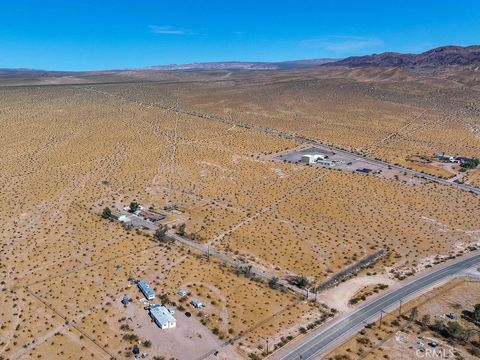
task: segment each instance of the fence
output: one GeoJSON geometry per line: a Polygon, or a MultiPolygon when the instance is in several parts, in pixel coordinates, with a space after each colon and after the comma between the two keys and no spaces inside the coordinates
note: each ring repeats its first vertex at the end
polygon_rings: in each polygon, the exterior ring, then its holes
{"type": "Polygon", "coordinates": [[[363,268],[374,263],[385,254],[385,249],[380,249],[374,253],[366,256],[360,260],[356,263],[338,272],[317,287],[315,290],[317,292],[325,290],[336,285],[340,282],[352,276],[363,268]]]}

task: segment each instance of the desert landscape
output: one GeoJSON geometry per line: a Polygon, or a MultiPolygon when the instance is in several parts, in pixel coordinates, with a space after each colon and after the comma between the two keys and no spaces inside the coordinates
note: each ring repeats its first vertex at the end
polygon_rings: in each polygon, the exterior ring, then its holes
{"type": "Polygon", "coordinates": [[[415,300],[406,304],[400,312],[391,313],[383,318],[381,323],[379,322],[366,324],[364,329],[355,337],[327,356],[328,359],[349,359],[353,358],[372,359],[384,358],[389,359],[409,359],[417,357],[455,358],[472,359],[478,358],[478,334],[470,318],[478,300],[479,284],[478,280],[465,277],[454,280],[434,289],[415,300]]]}
{"type": "MultiPolygon", "coordinates": [[[[480,246],[480,169],[469,164],[480,157],[480,114],[478,66],[444,67],[437,71],[413,68],[327,64],[298,69],[170,71],[157,69],[65,74],[8,73],[0,75],[1,228],[0,359],[104,359],[133,357],[132,348],[153,359],[263,358],[387,289],[448,260],[475,252],[480,246]],[[358,164],[327,166],[280,158],[319,145],[327,146],[332,155],[344,150],[358,164]],[[176,329],[161,330],[149,316],[148,307],[155,302],[175,307],[176,329]],[[136,286],[141,278],[155,290],[155,300],[148,302],[136,286]],[[328,281],[340,273],[342,285],[325,290],[328,281]],[[161,221],[147,219],[151,214],[162,216],[161,221]],[[192,304],[193,299],[203,302],[200,308],[192,304]]],[[[399,325],[410,337],[434,335],[418,319],[432,310],[419,300],[405,307],[405,313],[418,307],[416,318],[385,319],[386,326],[377,332],[369,328],[328,356],[333,359],[388,357],[386,349],[406,354],[392,338],[399,325]]],[[[453,301],[470,310],[479,300],[478,282],[463,281],[434,301],[447,314],[453,301]]],[[[478,357],[478,340],[471,339],[458,350],[465,359],[478,357]]]]}

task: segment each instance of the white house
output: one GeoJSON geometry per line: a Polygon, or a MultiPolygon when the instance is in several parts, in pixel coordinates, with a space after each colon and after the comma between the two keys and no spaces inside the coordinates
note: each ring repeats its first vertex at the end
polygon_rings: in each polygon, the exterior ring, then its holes
{"type": "Polygon", "coordinates": [[[176,327],[176,320],[172,314],[170,310],[163,306],[159,305],[152,305],[149,310],[151,316],[154,321],[161,329],[165,329],[172,328],[176,327]]]}
{"type": "Polygon", "coordinates": [[[315,163],[320,160],[325,160],[325,155],[321,154],[305,154],[307,155],[302,155],[301,160],[301,162],[309,164],[311,164],[315,163]]]}

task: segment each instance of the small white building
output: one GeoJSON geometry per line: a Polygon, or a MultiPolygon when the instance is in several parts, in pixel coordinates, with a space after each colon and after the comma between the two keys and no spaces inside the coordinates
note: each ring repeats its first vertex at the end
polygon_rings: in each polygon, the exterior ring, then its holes
{"type": "Polygon", "coordinates": [[[129,217],[125,215],[122,215],[118,217],[118,221],[122,222],[126,224],[128,224],[132,222],[132,221],[129,217]]]}
{"type": "Polygon", "coordinates": [[[172,328],[176,327],[176,320],[173,315],[171,311],[165,307],[160,305],[152,305],[149,310],[151,316],[154,321],[161,329],[165,329],[172,328]]]}
{"type": "Polygon", "coordinates": [[[325,160],[326,156],[322,154],[305,154],[307,155],[302,155],[301,160],[302,163],[311,164],[313,164],[319,161],[320,160],[325,160]]]}
{"type": "Polygon", "coordinates": [[[196,308],[202,308],[204,306],[202,302],[196,299],[195,299],[190,302],[192,306],[194,306],[196,308]]]}

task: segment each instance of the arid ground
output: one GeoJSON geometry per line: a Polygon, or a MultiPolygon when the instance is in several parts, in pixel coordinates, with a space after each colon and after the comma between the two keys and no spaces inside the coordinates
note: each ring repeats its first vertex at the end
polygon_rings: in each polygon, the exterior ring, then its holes
{"type": "MultiPolygon", "coordinates": [[[[287,276],[305,276],[312,286],[377,250],[385,250],[385,255],[361,276],[380,276],[396,282],[448,256],[468,251],[480,244],[480,197],[468,191],[406,176],[397,179],[277,161],[271,155],[299,148],[301,142],[265,132],[264,128],[302,136],[375,158],[447,178],[458,175],[459,168],[445,168],[444,163],[416,161],[436,153],[480,157],[480,100],[478,84],[464,73],[458,80],[447,74],[421,77],[404,69],[312,69],[281,71],[237,71],[185,72],[139,71],[58,77],[2,79],[0,83],[0,219],[0,274],[0,359],[52,358],[91,359],[130,356],[130,348],[140,340],[142,349],[152,356],[183,359],[209,357],[218,349],[222,358],[258,357],[334,315],[333,305],[302,301],[297,293],[271,288],[264,279],[247,278],[217,259],[208,259],[184,244],[159,245],[146,229],[127,229],[100,216],[102,208],[119,209],[132,201],[166,211],[177,223],[185,222],[187,236],[208,247],[284,280],[287,276]],[[145,278],[157,292],[193,314],[191,319],[179,314],[178,328],[163,331],[152,325],[132,279],[145,278]],[[178,289],[185,288],[207,305],[200,311],[179,303],[178,289]],[[125,309],[119,302],[125,294],[133,300],[125,309]]],[[[462,181],[480,188],[480,169],[463,173],[462,181]]]]}
{"type": "Polygon", "coordinates": [[[327,356],[327,359],[345,360],[350,359],[400,359],[430,358],[445,359],[450,358],[477,359],[479,354],[478,345],[479,337],[476,325],[463,314],[469,314],[479,301],[480,283],[477,275],[476,279],[468,278],[458,278],[443,285],[406,304],[402,309],[402,314],[396,311],[385,316],[380,325],[380,320],[374,323],[367,324],[361,332],[327,356]]]}

